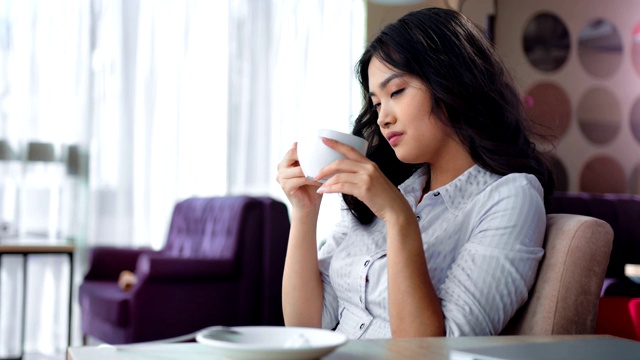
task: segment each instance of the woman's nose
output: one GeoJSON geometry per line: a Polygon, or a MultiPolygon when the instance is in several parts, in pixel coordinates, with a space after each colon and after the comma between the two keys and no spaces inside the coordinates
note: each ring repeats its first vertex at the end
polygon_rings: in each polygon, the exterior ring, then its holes
{"type": "Polygon", "coordinates": [[[392,124],[395,120],[391,113],[387,111],[381,106],[379,109],[377,122],[380,128],[385,128],[392,124]]]}

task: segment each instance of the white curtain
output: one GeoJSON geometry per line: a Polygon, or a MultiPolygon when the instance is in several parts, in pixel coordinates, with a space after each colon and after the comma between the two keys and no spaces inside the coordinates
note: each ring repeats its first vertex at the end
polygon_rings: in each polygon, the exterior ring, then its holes
{"type": "MultiPolygon", "coordinates": [[[[65,222],[72,219],[77,208],[71,208],[67,202],[74,191],[65,191],[76,179],[68,174],[66,164],[66,149],[84,147],[89,139],[88,107],[90,102],[90,3],[82,0],[32,1],[0,0],[0,138],[9,143],[17,155],[17,159],[5,159],[1,161],[3,169],[19,169],[0,173],[0,184],[11,182],[17,186],[1,186],[3,212],[0,217],[5,219],[13,230],[3,235],[40,236],[46,241],[61,234],[74,236],[78,233],[68,228],[65,222]],[[27,145],[43,142],[48,150],[36,155],[27,145]],[[52,161],[33,161],[40,156],[52,157],[52,161]]],[[[21,352],[21,327],[22,305],[26,306],[25,348],[53,352],[66,343],[67,304],[69,297],[69,264],[64,256],[31,256],[28,261],[27,298],[22,298],[23,264],[20,256],[3,256],[0,282],[0,357],[13,356],[21,352]]]]}
{"type": "MultiPolygon", "coordinates": [[[[231,193],[250,193],[267,194],[287,202],[276,180],[276,166],[289,148],[305,134],[324,127],[349,132],[361,105],[359,87],[354,74],[354,66],[364,47],[365,29],[365,6],[363,0],[234,0],[232,4],[231,19],[229,105],[229,188],[231,193]]],[[[318,227],[319,240],[326,236],[339,216],[338,208],[340,200],[339,195],[325,195],[318,227]]]]}
{"type": "Polygon", "coordinates": [[[95,77],[94,126],[91,149],[90,189],[94,193],[89,238],[90,243],[161,247],[164,242],[172,209],[176,201],[187,197],[220,195],[226,193],[226,151],[228,19],[228,4],[223,1],[192,0],[188,1],[97,1],[95,34],[96,40],[93,64],[95,77]]]}
{"type": "MultiPolygon", "coordinates": [[[[58,169],[57,191],[60,211],[43,214],[74,225],[71,230],[61,224],[55,235],[71,231],[76,244],[75,289],[86,270],[85,250],[92,245],[163,247],[174,202],[187,197],[238,194],[268,195],[285,199],[275,180],[277,163],[299,135],[324,126],[348,132],[361,103],[353,69],[364,42],[364,4],[362,0],[88,0],[0,0],[0,139],[7,139],[22,156],[27,143],[36,140],[54,144],[60,153],[48,166],[58,169]],[[89,167],[84,176],[70,177],[63,153],[71,145],[78,146],[88,158],[89,167]]],[[[66,345],[66,307],[69,269],[63,257],[34,257],[29,266],[27,297],[26,351],[61,353],[66,345]]],[[[0,357],[18,354],[20,345],[19,310],[23,299],[5,294],[21,293],[21,264],[18,258],[4,256],[0,281],[0,357]]],[[[327,233],[338,212],[323,210],[319,237],[327,233]]],[[[79,344],[79,308],[74,304],[73,344],[79,344]]],[[[323,209],[338,206],[338,196],[328,196],[323,209]]],[[[14,161],[12,166],[23,168],[28,162],[14,161]]],[[[6,173],[0,173],[0,184],[8,178],[6,173]]],[[[0,197],[3,210],[9,197],[0,197]]],[[[9,162],[0,160],[3,171],[9,162]]]]}

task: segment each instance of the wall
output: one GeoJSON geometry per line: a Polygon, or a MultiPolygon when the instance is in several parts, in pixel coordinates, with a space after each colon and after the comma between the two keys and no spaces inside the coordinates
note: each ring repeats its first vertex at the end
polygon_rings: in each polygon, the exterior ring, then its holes
{"type": "MultiPolygon", "coordinates": [[[[373,39],[382,28],[387,24],[396,20],[408,12],[428,7],[435,7],[450,8],[459,10],[462,5],[461,11],[479,26],[485,30],[486,16],[494,12],[494,0],[473,0],[469,1],[453,0],[437,0],[405,1],[408,5],[389,5],[376,1],[367,1],[367,42],[373,39]]],[[[395,1],[399,4],[403,1],[395,1]]]]}
{"type": "MultiPolygon", "coordinates": [[[[532,118],[546,126],[547,134],[555,136],[550,143],[543,143],[556,157],[556,169],[562,190],[640,194],[640,7],[636,0],[615,0],[611,1],[585,0],[578,2],[548,0],[522,1],[498,0],[495,27],[495,43],[515,77],[522,92],[530,96],[532,118]],[[526,55],[523,40],[533,18],[542,13],[552,14],[564,23],[569,47],[564,60],[554,69],[553,61],[546,64],[547,70],[536,68],[526,55]]],[[[537,39],[540,44],[545,40],[537,39]]]]}

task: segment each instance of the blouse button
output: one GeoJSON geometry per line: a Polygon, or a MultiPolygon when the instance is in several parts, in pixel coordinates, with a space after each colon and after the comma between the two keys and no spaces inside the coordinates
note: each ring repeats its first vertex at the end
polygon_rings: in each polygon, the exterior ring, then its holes
{"type": "Polygon", "coordinates": [[[366,260],[364,263],[364,267],[367,267],[369,265],[370,261],[371,260],[366,260]]]}
{"type": "Polygon", "coordinates": [[[422,216],[418,215],[416,216],[417,220],[420,220],[422,218],[420,217],[422,216]]]}
{"type": "Polygon", "coordinates": [[[365,325],[363,322],[360,326],[360,330],[364,329],[365,325]]]}
{"type": "Polygon", "coordinates": [[[434,197],[436,197],[440,195],[440,193],[441,192],[437,191],[434,193],[434,197]]]}

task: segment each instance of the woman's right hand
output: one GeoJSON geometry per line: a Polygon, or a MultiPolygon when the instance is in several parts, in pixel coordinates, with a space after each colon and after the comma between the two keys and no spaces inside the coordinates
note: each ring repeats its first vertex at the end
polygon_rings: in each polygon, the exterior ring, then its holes
{"type": "Polygon", "coordinates": [[[298,161],[297,148],[297,141],[286,154],[282,160],[278,165],[278,174],[276,179],[284,191],[294,210],[306,212],[309,211],[318,211],[320,206],[322,195],[317,193],[317,190],[322,184],[314,180],[311,180],[305,177],[298,161]]]}

